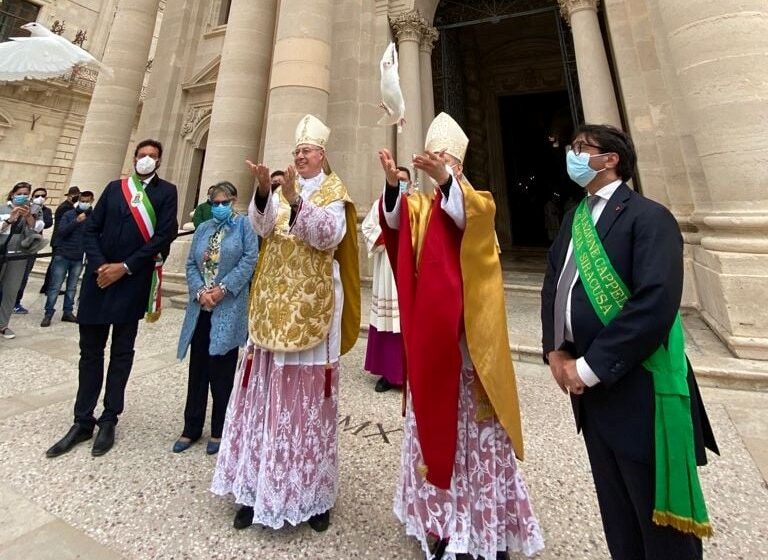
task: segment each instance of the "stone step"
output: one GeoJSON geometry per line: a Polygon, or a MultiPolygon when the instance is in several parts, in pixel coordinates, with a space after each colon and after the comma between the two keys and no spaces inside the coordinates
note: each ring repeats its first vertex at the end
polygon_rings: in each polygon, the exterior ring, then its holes
{"type": "MultiPolygon", "coordinates": [[[[513,275],[505,275],[503,284],[505,292],[510,293],[540,294],[544,275],[532,273],[530,276],[517,274],[513,275]]],[[[364,275],[361,279],[361,287],[366,287],[370,289],[372,285],[372,277],[364,275]]]]}

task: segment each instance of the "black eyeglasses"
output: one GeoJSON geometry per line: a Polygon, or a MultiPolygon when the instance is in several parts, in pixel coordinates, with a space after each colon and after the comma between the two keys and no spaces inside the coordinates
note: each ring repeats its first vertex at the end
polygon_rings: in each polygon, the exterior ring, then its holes
{"type": "Polygon", "coordinates": [[[591,147],[600,150],[602,153],[603,148],[600,146],[581,141],[577,141],[572,144],[571,148],[576,155],[579,155],[582,151],[584,147],[591,147]]]}
{"type": "Polygon", "coordinates": [[[222,206],[229,206],[231,203],[232,202],[228,200],[226,201],[211,201],[211,205],[215,207],[222,206]]]}

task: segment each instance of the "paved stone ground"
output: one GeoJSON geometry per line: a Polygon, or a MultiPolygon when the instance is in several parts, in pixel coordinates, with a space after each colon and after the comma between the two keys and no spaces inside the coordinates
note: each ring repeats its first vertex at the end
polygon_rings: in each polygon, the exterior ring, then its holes
{"type": "MultiPolygon", "coordinates": [[[[159,323],[140,327],[137,358],[114,450],[101,458],[92,458],[88,443],[57,459],[47,460],[43,451],[69,429],[76,382],[77,327],[54,320],[52,328],[40,329],[42,299],[34,295],[40,282],[33,278],[28,289],[31,316],[14,316],[12,326],[19,336],[13,341],[0,340],[0,531],[0,559],[220,559],[260,557],[272,558],[422,558],[416,544],[405,537],[392,512],[392,500],[399,462],[401,396],[397,393],[374,394],[374,378],[361,371],[365,339],[343,360],[340,414],[340,494],[328,533],[316,534],[305,525],[280,531],[255,528],[238,532],[231,528],[235,505],[207,492],[214,461],[199,444],[177,456],[169,451],[181,428],[187,364],[175,361],[175,347],[183,311],[168,308],[159,323]]],[[[603,559],[607,556],[583,442],[575,433],[568,403],[556,388],[544,366],[526,363],[517,364],[528,458],[522,465],[548,544],[541,559],[603,559]]],[[[706,388],[703,393],[723,454],[700,471],[717,535],[705,545],[706,557],[719,560],[768,558],[768,420],[765,415],[768,394],[706,388]]]]}

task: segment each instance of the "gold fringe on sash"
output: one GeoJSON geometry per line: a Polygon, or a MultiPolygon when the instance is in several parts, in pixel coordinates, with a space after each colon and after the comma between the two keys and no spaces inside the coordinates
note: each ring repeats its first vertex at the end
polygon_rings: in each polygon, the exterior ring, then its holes
{"type": "Polygon", "coordinates": [[[670,512],[654,510],[652,519],[654,524],[661,526],[669,526],[679,531],[697,536],[699,538],[709,538],[713,536],[713,529],[710,523],[699,523],[690,518],[681,517],[670,512]]]}

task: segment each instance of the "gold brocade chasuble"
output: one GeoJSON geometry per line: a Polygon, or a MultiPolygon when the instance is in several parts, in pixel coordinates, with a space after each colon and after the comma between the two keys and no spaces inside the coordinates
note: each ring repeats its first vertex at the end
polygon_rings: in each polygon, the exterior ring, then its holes
{"type": "Polygon", "coordinates": [[[341,279],[344,292],[344,304],[342,312],[341,353],[346,353],[355,343],[360,329],[360,290],[356,220],[356,212],[344,185],[335,173],[330,173],[318,189],[309,196],[308,201],[318,207],[327,206],[336,201],[344,201],[347,225],[344,238],[335,250],[323,251],[314,248],[290,232],[290,207],[281,192],[273,195],[281,197],[274,231],[265,238],[252,284],[249,311],[249,335],[256,345],[270,351],[294,352],[312,348],[327,338],[333,317],[334,304],[333,263],[334,258],[339,262],[341,279]]]}
{"type": "MultiPolygon", "coordinates": [[[[499,254],[495,233],[495,203],[490,192],[477,191],[463,177],[460,183],[464,198],[466,224],[461,241],[460,262],[463,287],[464,326],[469,355],[482,386],[475,396],[478,404],[478,422],[494,414],[509,436],[516,456],[520,460],[524,459],[523,437],[515,372],[509,347],[503,284],[499,254]]],[[[417,263],[420,260],[435,195],[418,194],[409,196],[408,205],[412,243],[417,263]]]]}

